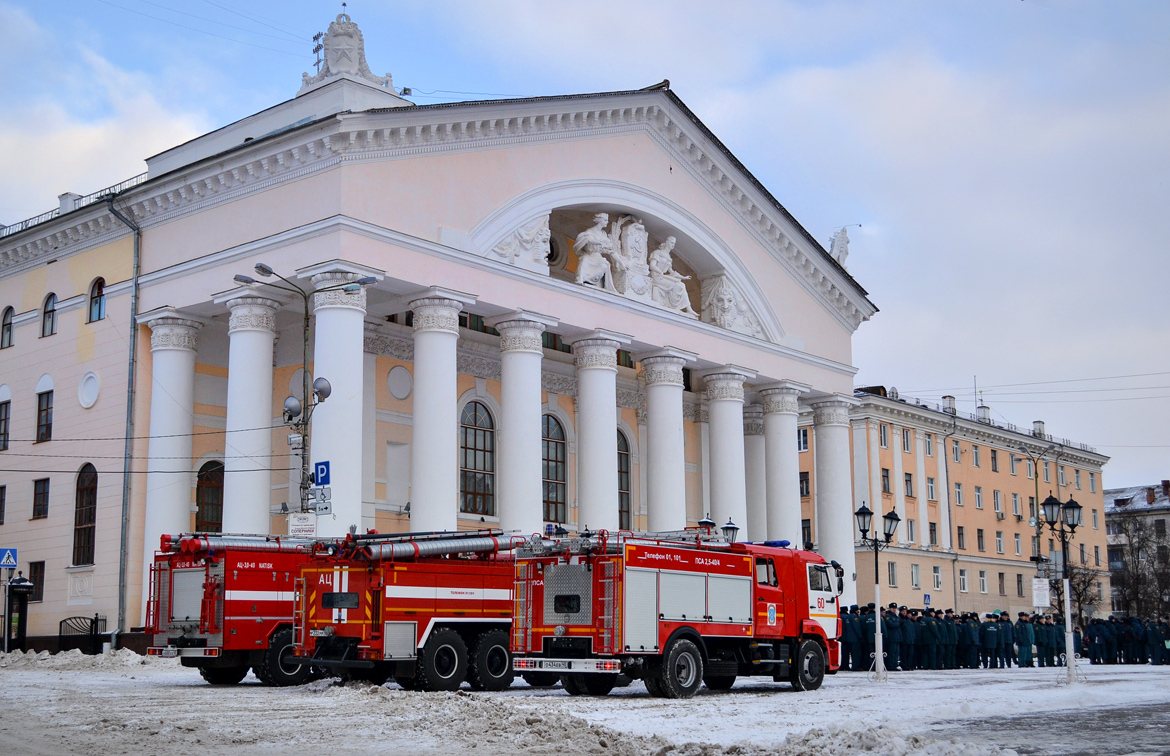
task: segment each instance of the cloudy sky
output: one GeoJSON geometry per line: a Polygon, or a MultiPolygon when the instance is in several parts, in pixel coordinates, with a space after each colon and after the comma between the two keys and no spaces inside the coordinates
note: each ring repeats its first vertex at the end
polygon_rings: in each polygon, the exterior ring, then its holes
{"type": "MultiPolygon", "coordinates": [[[[650,0],[351,0],[347,10],[364,30],[370,68],[414,89],[419,103],[511,95],[538,95],[639,88],[664,79],[825,246],[835,228],[853,223],[848,267],[882,310],[854,338],[858,385],[883,384],[931,401],[948,392],[972,412],[977,383],[995,418],[1025,425],[1044,418],[1050,433],[1093,445],[1113,458],[1106,470],[1107,486],[1149,484],[1170,476],[1170,3],[1162,1],[988,0],[833,2],[650,0]]],[[[88,193],[143,171],[142,158],[293,96],[313,61],[311,37],[340,11],[340,3],[303,0],[0,0],[0,222],[10,223],[51,208],[62,191],[88,193]]]]}

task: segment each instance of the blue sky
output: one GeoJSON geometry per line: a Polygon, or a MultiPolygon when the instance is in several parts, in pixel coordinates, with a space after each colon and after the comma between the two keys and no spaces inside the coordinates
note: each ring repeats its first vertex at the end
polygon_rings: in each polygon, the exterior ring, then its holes
{"type": "MultiPolygon", "coordinates": [[[[952,392],[963,409],[974,409],[976,379],[995,417],[1023,425],[1044,418],[1050,433],[1095,445],[1113,458],[1105,473],[1107,486],[1135,485],[1170,478],[1170,254],[1170,2],[1023,0],[828,2],[647,0],[640,2],[354,0],[346,9],[364,31],[370,67],[415,90],[418,103],[496,95],[536,95],[638,88],[664,79],[811,232],[825,244],[835,228],[852,222],[849,268],[882,310],[854,339],[858,384],[883,383],[930,401],[952,392]]],[[[77,0],[55,3],[0,0],[0,72],[0,222],[13,222],[51,208],[62,191],[89,192],[143,171],[143,157],[293,96],[312,63],[311,40],[340,10],[340,2],[207,0],[77,0]]]]}

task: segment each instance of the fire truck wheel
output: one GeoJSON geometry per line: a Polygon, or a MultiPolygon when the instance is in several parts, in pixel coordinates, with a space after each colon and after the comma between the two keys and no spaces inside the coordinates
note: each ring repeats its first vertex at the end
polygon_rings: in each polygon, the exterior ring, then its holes
{"type": "Polygon", "coordinates": [[[442,629],[433,633],[424,646],[418,659],[416,678],[419,689],[426,691],[453,691],[458,689],[466,678],[468,665],[468,658],[466,645],[458,633],[450,629],[442,629]]]}
{"type": "Polygon", "coordinates": [[[528,672],[521,675],[523,680],[530,686],[534,688],[549,688],[554,687],[560,678],[557,674],[545,672],[528,672]]]}
{"type": "Polygon", "coordinates": [[[616,683],[617,675],[588,673],[590,674],[568,674],[561,677],[562,686],[570,695],[579,696],[605,696],[612,690],[616,683]]]}
{"type": "Polygon", "coordinates": [[[660,677],[656,675],[648,675],[642,679],[648,692],[652,697],[664,697],[662,690],[660,677]]]}
{"type": "Polygon", "coordinates": [[[291,628],[283,628],[273,635],[268,647],[263,653],[260,663],[254,665],[253,670],[264,685],[278,687],[300,685],[308,681],[312,671],[310,665],[298,663],[289,655],[293,648],[293,636],[291,628]]]}
{"type": "Polygon", "coordinates": [[[414,676],[402,676],[398,677],[395,677],[395,681],[403,690],[412,691],[417,689],[417,682],[414,676]]]}
{"type": "Polygon", "coordinates": [[[824,680],[826,665],[824,651],[816,641],[806,639],[800,643],[796,657],[790,671],[790,682],[795,690],[815,690],[819,688],[824,680]]]}
{"type": "Polygon", "coordinates": [[[723,691],[731,689],[736,679],[736,675],[708,675],[703,678],[704,683],[708,689],[723,691]]]}
{"type": "Polygon", "coordinates": [[[476,640],[470,659],[468,678],[472,688],[476,690],[497,691],[504,690],[511,686],[515,676],[512,666],[508,634],[502,630],[493,630],[481,634],[476,640]]]}
{"type": "Polygon", "coordinates": [[[660,686],[664,697],[673,699],[693,697],[703,683],[703,663],[702,656],[697,646],[691,641],[685,638],[677,638],[668,648],[663,660],[660,686]]]}
{"type": "Polygon", "coordinates": [[[200,674],[206,682],[212,685],[234,685],[239,683],[246,675],[248,671],[247,665],[240,667],[200,667],[200,674]]]}

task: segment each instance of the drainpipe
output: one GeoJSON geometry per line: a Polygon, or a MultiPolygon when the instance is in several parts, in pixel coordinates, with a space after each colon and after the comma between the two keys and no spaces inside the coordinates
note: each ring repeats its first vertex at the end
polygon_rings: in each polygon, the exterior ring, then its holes
{"type": "Polygon", "coordinates": [[[953,556],[952,563],[952,586],[954,597],[954,604],[957,608],[959,601],[959,592],[957,586],[957,577],[956,573],[958,556],[954,544],[952,499],[954,484],[949,471],[949,462],[950,450],[945,442],[957,434],[957,415],[952,415],[952,431],[943,437],[943,443],[942,456],[947,479],[947,485],[951,490],[945,492],[946,496],[948,520],[948,535],[951,539],[953,556]]]}
{"type": "Polygon", "coordinates": [[[132,442],[134,434],[134,409],[136,381],[138,326],[137,322],[139,290],[141,229],[135,222],[119,211],[114,202],[115,195],[105,197],[110,213],[133,231],[133,263],[131,289],[129,347],[125,431],[124,460],[119,567],[119,589],[118,620],[116,630],[111,635],[111,649],[116,648],[117,634],[124,630],[127,606],[127,573],[130,512],[132,442]]]}

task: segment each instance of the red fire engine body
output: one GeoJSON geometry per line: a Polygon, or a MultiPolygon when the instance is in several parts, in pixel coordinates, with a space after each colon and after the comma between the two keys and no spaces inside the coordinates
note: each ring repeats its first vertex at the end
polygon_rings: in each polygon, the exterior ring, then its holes
{"type": "Polygon", "coordinates": [[[318,544],[312,559],[302,565],[295,591],[295,654],[315,666],[380,684],[393,677],[404,689],[455,690],[467,679],[475,689],[498,690],[509,687],[514,677],[508,645],[513,575],[511,556],[505,552],[524,542],[522,538],[504,536],[498,531],[393,535],[351,535],[339,544],[318,544]]]}
{"type": "Polygon", "coordinates": [[[211,534],[187,534],[176,536],[163,535],[153,568],[147,618],[147,632],[154,635],[154,645],[147,650],[150,655],[179,658],[184,666],[198,668],[204,679],[213,684],[238,684],[250,667],[264,684],[277,686],[300,684],[309,677],[310,668],[292,660],[293,587],[303,563],[309,559],[311,542],[270,537],[211,534]]]}
{"type": "Polygon", "coordinates": [[[569,694],[606,695],[620,674],[643,679],[651,694],[671,698],[691,697],[704,682],[711,689],[729,689],[737,676],[766,675],[800,689],[815,689],[838,668],[840,568],[815,553],[784,548],[777,544],[729,543],[695,531],[644,536],[599,534],[559,540],[534,539],[516,553],[512,645],[514,669],[526,676],[559,674],[569,694]]]}

